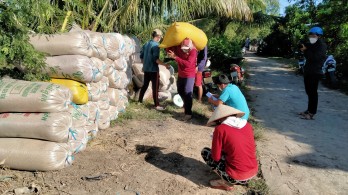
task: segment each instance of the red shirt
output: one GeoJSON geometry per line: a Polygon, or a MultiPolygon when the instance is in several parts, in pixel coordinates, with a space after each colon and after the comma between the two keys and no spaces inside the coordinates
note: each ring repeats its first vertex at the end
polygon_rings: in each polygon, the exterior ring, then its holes
{"type": "Polygon", "coordinates": [[[189,53],[185,53],[181,50],[181,46],[175,46],[166,49],[167,51],[172,50],[175,54],[178,57],[174,58],[178,65],[178,76],[182,78],[195,78],[196,71],[197,55],[197,50],[195,49],[190,50],[189,53]]]}
{"type": "Polygon", "coordinates": [[[223,153],[225,156],[225,169],[228,175],[232,178],[236,180],[245,180],[249,179],[257,174],[258,170],[258,165],[256,157],[256,147],[252,127],[248,122],[243,128],[239,129],[223,124],[216,127],[213,134],[213,138],[211,154],[214,161],[219,161],[223,153]]]}

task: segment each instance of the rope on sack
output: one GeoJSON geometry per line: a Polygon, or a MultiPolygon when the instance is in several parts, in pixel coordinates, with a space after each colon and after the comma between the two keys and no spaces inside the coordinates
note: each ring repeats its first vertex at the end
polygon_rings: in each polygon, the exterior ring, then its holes
{"type": "Polygon", "coordinates": [[[72,165],[73,162],[75,158],[71,151],[68,151],[68,154],[66,159],[65,162],[67,165],[72,165]]]}
{"type": "Polygon", "coordinates": [[[76,136],[77,132],[76,131],[71,129],[72,128],[69,128],[69,132],[73,138],[75,140],[76,140],[76,136]]]}

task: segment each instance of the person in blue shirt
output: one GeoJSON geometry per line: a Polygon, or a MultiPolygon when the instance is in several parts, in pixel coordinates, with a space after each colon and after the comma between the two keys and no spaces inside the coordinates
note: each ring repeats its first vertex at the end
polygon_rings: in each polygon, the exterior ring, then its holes
{"type": "Polygon", "coordinates": [[[159,85],[159,69],[158,65],[162,65],[169,69],[171,65],[163,63],[159,58],[160,54],[159,43],[163,35],[161,30],[157,29],[155,29],[152,33],[152,37],[153,39],[147,42],[142,48],[140,55],[143,64],[144,78],[144,82],[139,95],[139,102],[143,103],[143,98],[146,91],[148,88],[150,80],[152,84],[152,93],[155,106],[156,111],[157,110],[164,110],[164,107],[160,106],[159,103],[158,95],[159,85]]]}
{"type": "Polygon", "coordinates": [[[218,98],[215,101],[213,97],[211,97],[207,100],[215,106],[222,104],[224,104],[233,107],[245,113],[245,114],[242,118],[247,120],[249,116],[250,112],[245,98],[240,89],[235,85],[230,83],[230,81],[227,76],[228,75],[221,74],[221,75],[214,77],[213,76],[213,81],[219,88],[222,91],[220,96],[214,96],[218,98]]]}

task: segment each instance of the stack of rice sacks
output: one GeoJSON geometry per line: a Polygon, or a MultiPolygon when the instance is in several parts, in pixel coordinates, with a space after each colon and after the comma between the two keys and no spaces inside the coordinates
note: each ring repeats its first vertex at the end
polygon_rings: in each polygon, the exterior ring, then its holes
{"type": "Polygon", "coordinates": [[[62,169],[72,164],[74,158],[73,155],[74,150],[72,147],[74,143],[72,140],[77,136],[73,127],[73,121],[68,109],[72,99],[72,95],[69,89],[63,86],[45,82],[32,82],[2,78],[0,81],[0,166],[8,167],[12,169],[35,171],[45,171],[62,169]]]}

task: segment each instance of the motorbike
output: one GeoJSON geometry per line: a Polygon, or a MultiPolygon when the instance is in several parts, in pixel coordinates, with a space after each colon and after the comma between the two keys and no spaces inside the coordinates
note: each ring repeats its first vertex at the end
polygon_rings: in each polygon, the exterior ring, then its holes
{"type": "Polygon", "coordinates": [[[304,53],[302,51],[298,51],[296,52],[295,53],[296,57],[297,55],[298,61],[298,72],[299,74],[303,74],[304,72],[304,68],[306,61],[305,56],[304,58],[304,53]]]}
{"type": "Polygon", "coordinates": [[[217,90],[216,84],[215,86],[212,79],[211,69],[209,68],[211,64],[210,60],[208,60],[204,69],[202,73],[203,80],[202,83],[203,90],[203,94],[206,94],[208,92],[212,92],[217,90]]]}
{"type": "Polygon", "coordinates": [[[230,79],[233,84],[240,86],[243,84],[244,84],[244,78],[245,70],[238,65],[236,64],[232,64],[230,67],[230,77],[231,77],[230,79]]]}
{"type": "Polygon", "coordinates": [[[324,83],[328,84],[331,88],[337,89],[339,84],[339,82],[338,81],[341,76],[341,75],[336,69],[336,62],[333,56],[331,55],[329,55],[324,64],[322,68],[322,70],[324,74],[323,79],[322,79],[324,83]]]}

